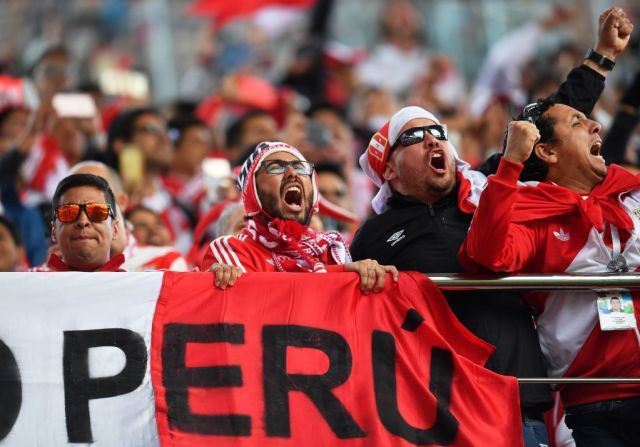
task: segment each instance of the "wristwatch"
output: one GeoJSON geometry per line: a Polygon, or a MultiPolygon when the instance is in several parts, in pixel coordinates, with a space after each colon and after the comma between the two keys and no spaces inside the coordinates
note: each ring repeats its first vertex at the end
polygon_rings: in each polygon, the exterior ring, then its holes
{"type": "Polygon", "coordinates": [[[615,62],[608,58],[598,53],[591,47],[586,54],[585,59],[591,60],[599,66],[608,71],[610,71],[615,67],[615,62]]]}

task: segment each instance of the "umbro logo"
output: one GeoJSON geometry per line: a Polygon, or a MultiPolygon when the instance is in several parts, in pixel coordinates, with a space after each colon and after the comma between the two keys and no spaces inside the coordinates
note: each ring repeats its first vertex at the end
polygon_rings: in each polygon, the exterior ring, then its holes
{"type": "Polygon", "coordinates": [[[568,232],[565,233],[563,229],[561,228],[560,228],[559,232],[555,231],[553,233],[556,238],[561,241],[564,242],[568,241],[570,238],[570,233],[568,232]]]}
{"type": "Polygon", "coordinates": [[[386,242],[389,242],[392,247],[405,237],[404,233],[404,229],[398,231],[394,233],[388,238],[386,242]]]}

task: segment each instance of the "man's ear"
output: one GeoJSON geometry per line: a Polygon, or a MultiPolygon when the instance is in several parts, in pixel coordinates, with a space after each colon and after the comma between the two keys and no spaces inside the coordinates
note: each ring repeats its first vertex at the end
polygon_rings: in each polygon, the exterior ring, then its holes
{"type": "Polygon", "coordinates": [[[397,178],[397,172],[396,168],[395,163],[391,161],[387,161],[384,168],[383,175],[383,179],[386,181],[390,181],[396,178],[397,178]]]}
{"type": "Polygon", "coordinates": [[[112,220],[112,241],[113,241],[117,240],[118,236],[118,220],[117,218],[112,220]]]}
{"type": "Polygon", "coordinates": [[[51,222],[51,240],[54,244],[57,243],[57,239],[56,232],[55,223],[53,222],[51,222]]]}
{"type": "Polygon", "coordinates": [[[534,148],[535,153],[539,159],[548,164],[555,164],[558,162],[557,151],[554,144],[548,143],[538,143],[534,148]]]}

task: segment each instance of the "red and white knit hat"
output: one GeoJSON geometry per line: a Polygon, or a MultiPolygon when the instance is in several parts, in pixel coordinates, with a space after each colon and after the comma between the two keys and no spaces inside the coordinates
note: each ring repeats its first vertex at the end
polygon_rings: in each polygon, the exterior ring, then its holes
{"type": "MultiPolygon", "coordinates": [[[[371,139],[366,151],[359,158],[360,165],[363,170],[379,189],[378,193],[374,197],[371,202],[373,210],[378,214],[384,211],[387,199],[391,196],[392,192],[389,184],[384,180],[383,173],[393,145],[399,136],[401,130],[409,121],[419,118],[424,118],[440,124],[439,120],[433,114],[418,106],[409,106],[401,109],[392,116],[371,139]]],[[[486,183],[486,177],[479,172],[473,171],[468,163],[460,159],[454,146],[447,140],[447,148],[453,156],[461,185],[459,199],[459,205],[464,212],[473,212],[478,202],[480,194],[486,183]]]]}
{"type": "MultiPolygon", "coordinates": [[[[254,216],[260,213],[264,213],[267,217],[272,218],[263,208],[259,197],[255,180],[256,175],[264,160],[272,154],[279,152],[286,152],[294,156],[301,161],[307,161],[298,149],[283,142],[267,142],[258,143],[255,149],[243,164],[237,178],[237,184],[242,193],[242,199],[247,216],[254,216]]],[[[315,170],[313,170],[311,181],[313,192],[312,205],[309,217],[318,211],[318,193],[317,180],[315,170]]]]}

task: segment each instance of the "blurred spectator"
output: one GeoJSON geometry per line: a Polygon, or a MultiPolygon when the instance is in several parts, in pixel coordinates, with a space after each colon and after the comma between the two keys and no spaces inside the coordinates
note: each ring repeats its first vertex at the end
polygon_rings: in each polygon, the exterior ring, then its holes
{"type": "Polygon", "coordinates": [[[241,201],[228,204],[213,226],[213,239],[227,235],[234,235],[240,233],[243,228],[245,228],[246,224],[244,217],[245,216],[244,207],[241,201]]]}
{"type": "Polygon", "coordinates": [[[0,209],[4,210],[4,214],[14,222],[18,229],[26,251],[29,265],[33,266],[43,263],[46,259],[47,242],[45,236],[47,232],[42,216],[36,209],[25,204],[21,196],[19,174],[20,168],[30,148],[35,137],[32,126],[24,129],[8,150],[0,154],[0,209]]]}
{"type": "Polygon", "coordinates": [[[13,272],[23,270],[25,266],[26,258],[26,253],[21,238],[15,225],[11,220],[0,214],[0,272],[13,272]]]}
{"type": "Polygon", "coordinates": [[[123,111],[115,117],[109,128],[108,149],[118,156],[120,170],[126,190],[133,205],[141,204],[160,214],[172,233],[176,248],[185,253],[191,245],[191,223],[186,212],[163,184],[162,175],[166,173],[171,165],[173,154],[165,122],[154,108],[137,108],[123,111]]]}
{"type": "Polygon", "coordinates": [[[527,65],[534,58],[538,42],[545,32],[553,29],[567,22],[571,16],[571,12],[564,6],[555,6],[544,19],[527,23],[503,36],[491,46],[477,76],[471,95],[470,111],[473,116],[479,117],[497,97],[506,98],[515,109],[521,109],[526,103],[533,78],[528,71],[533,67],[527,65]]]}
{"type": "Polygon", "coordinates": [[[243,156],[246,151],[252,151],[255,145],[263,141],[273,141],[278,139],[278,127],[276,122],[272,115],[265,111],[256,109],[247,112],[242,115],[229,126],[226,132],[225,157],[235,165],[239,162],[241,164],[243,160],[243,156]]]}
{"type": "Polygon", "coordinates": [[[603,141],[602,146],[602,156],[610,163],[615,163],[623,166],[632,172],[637,173],[640,171],[638,156],[640,145],[634,148],[633,144],[638,144],[638,140],[634,141],[633,136],[635,130],[637,135],[640,118],[640,70],[636,72],[632,81],[626,89],[620,102],[610,129],[603,141]]]}
{"type": "Polygon", "coordinates": [[[192,221],[196,221],[198,216],[203,212],[206,205],[205,198],[205,185],[202,170],[202,162],[207,156],[212,146],[212,140],[211,133],[204,122],[194,117],[188,116],[183,116],[168,122],[169,136],[173,144],[174,154],[169,170],[163,177],[163,183],[167,190],[189,211],[192,221]]]}
{"type": "Polygon", "coordinates": [[[423,16],[411,2],[405,0],[391,1],[381,14],[381,22],[382,42],[375,47],[370,54],[357,68],[357,74],[361,83],[367,86],[385,89],[396,95],[404,95],[425,71],[428,59],[426,48],[422,45],[423,33],[423,16]]]}
{"type": "MultiPolygon", "coordinates": [[[[340,166],[334,163],[320,163],[315,165],[317,175],[318,189],[321,197],[345,210],[352,211],[353,208],[345,175],[340,166]]],[[[354,222],[340,221],[332,217],[321,215],[324,230],[333,230],[341,232],[345,238],[349,239],[355,230],[354,222]]]]}
{"type": "Polygon", "coordinates": [[[321,104],[316,106],[309,111],[309,121],[307,136],[307,145],[302,148],[304,156],[314,163],[333,163],[341,166],[347,180],[348,189],[351,195],[349,199],[353,205],[353,210],[360,219],[364,220],[370,212],[369,202],[373,194],[370,182],[367,177],[356,165],[357,152],[356,143],[352,129],[340,109],[328,104],[321,104]]]}
{"type": "Polygon", "coordinates": [[[138,206],[125,212],[125,218],[133,226],[131,231],[140,246],[150,245],[155,246],[166,246],[171,245],[171,236],[169,231],[165,224],[157,213],[143,206],[138,206]]]}
{"type": "Polygon", "coordinates": [[[169,243],[162,247],[144,247],[139,245],[127,224],[122,210],[128,208],[129,198],[124,190],[121,178],[115,170],[100,162],[91,161],[78,164],[71,169],[69,173],[83,173],[96,175],[106,180],[115,195],[116,201],[116,210],[118,233],[117,237],[112,241],[110,254],[112,258],[122,254],[126,257],[123,266],[127,271],[144,271],[152,269],[163,270],[187,271],[187,265],[181,254],[170,245],[170,236],[168,237],[169,243]]]}
{"type": "Polygon", "coordinates": [[[53,95],[71,86],[74,79],[71,69],[72,56],[67,47],[63,45],[57,44],[46,47],[34,64],[31,72],[33,81],[38,92],[41,102],[47,102],[51,100],[53,95]]]}
{"type": "Polygon", "coordinates": [[[0,156],[16,145],[20,136],[24,133],[28,125],[30,110],[24,106],[20,106],[16,105],[12,106],[8,105],[1,109],[0,110],[0,156]]]}

